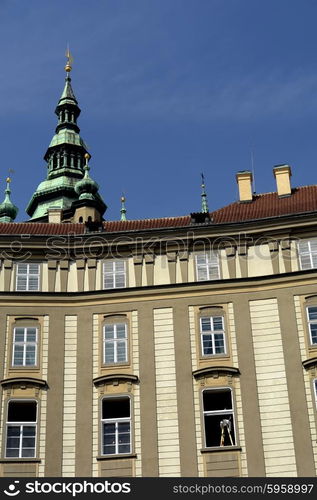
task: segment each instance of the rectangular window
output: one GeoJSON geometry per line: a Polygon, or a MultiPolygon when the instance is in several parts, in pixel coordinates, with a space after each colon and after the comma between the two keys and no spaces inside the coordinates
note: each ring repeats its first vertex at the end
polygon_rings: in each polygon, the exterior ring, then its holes
{"type": "Polygon", "coordinates": [[[104,398],[102,402],[102,455],[118,455],[131,453],[131,418],[130,397],[118,397],[116,398],[104,398]]]}
{"type": "Polygon", "coordinates": [[[317,345],[317,306],[311,306],[307,308],[308,324],[309,328],[310,338],[310,343],[313,345],[317,345]]]}
{"type": "Polygon", "coordinates": [[[34,458],[36,455],[36,437],[37,415],[37,403],[34,401],[19,401],[15,400],[8,403],[7,423],[6,444],[6,458],[34,458]]]}
{"type": "Polygon", "coordinates": [[[218,254],[214,252],[209,251],[204,253],[198,254],[195,256],[196,264],[196,273],[198,281],[215,280],[220,278],[220,272],[218,254]]]}
{"type": "Polygon", "coordinates": [[[18,263],[16,267],[16,291],[39,291],[40,275],[40,263],[18,263]]]}
{"type": "Polygon", "coordinates": [[[312,239],[304,241],[300,241],[298,244],[298,251],[300,263],[300,267],[302,270],[316,268],[317,266],[317,238],[312,239]]]}
{"type": "Polygon", "coordinates": [[[104,289],[122,288],[126,288],[126,262],[123,260],[107,260],[103,265],[103,285],[104,289]]]}
{"type": "Polygon", "coordinates": [[[104,325],[104,333],[103,337],[104,347],[104,364],[122,363],[127,362],[128,358],[128,352],[127,323],[116,323],[112,324],[110,323],[104,325]]]}
{"type": "Polygon", "coordinates": [[[314,382],[314,389],[315,399],[316,409],[317,407],[317,379],[314,379],[313,384],[314,382]]]}
{"type": "Polygon", "coordinates": [[[229,389],[212,389],[203,391],[203,408],[204,418],[205,440],[205,447],[234,446],[235,444],[235,436],[234,417],[232,397],[232,391],[229,389]]]}
{"type": "Polygon", "coordinates": [[[36,366],[37,362],[37,351],[38,333],[37,328],[33,327],[15,327],[13,333],[13,347],[12,366],[23,366],[27,367],[32,366],[36,366]]]}
{"type": "Polygon", "coordinates": [[[225,342],[224,319],[222,316],[215,316],[213,317],[201,317],[200,320],[201,345],[202,347],[202,355],[205,356],[221,354],[226,354],[225,342]]]}

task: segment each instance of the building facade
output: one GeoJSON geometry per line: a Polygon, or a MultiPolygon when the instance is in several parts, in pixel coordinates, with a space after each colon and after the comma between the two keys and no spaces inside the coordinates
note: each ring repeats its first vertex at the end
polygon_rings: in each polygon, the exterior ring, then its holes
{"type": "Polygon", "coordinates": [[[276,192],[253,194],[251,172],[237,172],[239,200],[210,213],[203,184],[201,212],[179,217],[127,221],[124,204],[118,222],[104,219],[106,207],[97,185],[90,176],[89,155],[76,123],[80,112],[71,84],[69,61],[65,86],[57,107],[58,126],[46,154],[47,178],[38,186],[27,208],[28,222],[13,222],[18,212],[11,199],[9,178],[0,212],[0,364],[1,382],[0,472],[1,476],[74,477],[248,477],[315,476],[317,468],[317,426],[316,403],[317,381],[317,186],[291,187],[291,169],[287,164],[275,167],[276,192]]]}

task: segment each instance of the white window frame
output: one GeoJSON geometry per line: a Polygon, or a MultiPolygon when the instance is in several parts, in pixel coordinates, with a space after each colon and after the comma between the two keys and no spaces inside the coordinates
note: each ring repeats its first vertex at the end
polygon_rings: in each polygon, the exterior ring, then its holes
{"type": "Polygon", "coordinates": [[[202,281],[215,280],[220,279],[220,265],[218,252],[214,251],[208,251],[204,252],[200,252],[196,253],[195,257],[196,277],[197,281],[202,281]],[[197,262],[200,259],[204,257],[205,262],[201,263],[197,262]],[[216,276],[213,274],[216,269],[216,276]]]}
{"type": "Polygon", "coordinates": [[[317,305],[309,305],[311,306],[307,306],[306,310],[307,316],[307,320],[309,332],[310,345],[313,346],[317,346],[317,340],[316,338],[316,342],[313,342],[312,336],[311,325],[313,324],[317,324],[317,319],[315,320],[311,320],[309,316],[309,309],[315,307],[313,308],[317,308],[317,305]]]}
{"type": "Polygon", "coordinates": [[[41,275],[40,263],[36,262],[20,262],[16,264],[16,291],[40,291],[40,273],[41,275]],[[33,288],[30,287],[30,281],[36,277],[37,279],[37,286],[33,288]],[[37,273],[30,273],[31,266],[37,265],[37,273]],[[22,266],[26,266],[26,272],[19,272],[19,268],[22,266]],[[25,280],[25,284],[21,285],[21,281],[19,284],[19,280],[22,278],[24,282],[25,280]]]}
{"type": "Polygon", "coordinates": [[[35,458],[37,453],[37,436],[38,414],[38,402],[32,399],[28,400],[29,399],[14,399],[8,401],[7,409],[6,428],[5,451],[5,458],[11,458],[22,459],[35,458]],[[23,403],[23,402],[27,403],[31,403],[31,402],[35,403],[36,407],[36,418],[35,422],[31,421],[17,421],[9,422],[8,417],[9,407],[10,403],[23,403]],[[8,438],[8,431],[9,427],[15,427],[19,428],[19,457],[8,456],[7,452],[8,450],[7,442],[8,438]],[[34,446],[34,456],[23,456],[23,450],[28,449],[23,447],[23,431],[25,427],[35,427],[34,446]]]}
{"type": "MultiPolygon", "coordinates": [[[[231,417],[231,419],[233,426],[233,431],[232,435],[233,445],[225,445],[226,448],[229,448],[231,446],[236,446],[237,439],[237,435],[235,421],[234,402],[232,389],[227,387],[218,387],[216,388],[207,388],[202,391],[202,404],[203,414],[204,436],[204,440],[205,448],[211,448],[211,446],[207,446],[206,431],[206,425],[205,416],[222,416],[226,419],[231,417]],[[232,409],[210,410],[205,410],[204,406],[204,402],[203,395],[206,392],[213,393],[220,392],[230,392],[231,396],[231,403],[232,409]]],[[[219,445],[215,447],[221,447],[221,429],[219,426],[219,445]]]]}
{"type": "Polygon", "coordinates": [[[111,260],[109,259],[103,262],[103,289],[107,289],[126,288],[127,284],[127,276],[126,261],[122,259],[118,260],[119,259],[115,259],[111,260]],[[123,276],[123,285],[117,282],[123,276]],[[108,278],[112,282],[111,286],[106,283],[108,278]],[[123,270],[117,268],[119,264],[122,265],[123,263],[123,270]],[[107,267],[111,267],[111,269],[106,269],[107,267]]]}
{"type": "Polygon", "coordinates": [[[31,326],[16,326],[13,331],[13,340],[12,363],[12,367],[32,367],[37,366],[38,344],[38,328],[31,326]],[[26,362],[27,346],[31,346],[31,345],[35,347],[34,364],[27,364],[26,362]],[[15,352],[17,346],[23,346],[23,360],[22,364],[15,364],[15,352]],[[24,340],[21,342],[15,340],[16,329],[24,329],[24,340]],[[28,329],[35,329],[35,341],[27,341],[27,333],[28,329]]]}
{"type": "Polygon", "coordinates": [[[303,270],[309,269],[313,269],[317,267],[317,238],[312,238],[308,240],[302,240],[298,241],[297,246],[298,253],[299,259],[300,269],[303,270]],[[309,265],[303,265],[303,258],[306,258],[305,257],[309,259],[309,265]],[[307,244],[308,246],[308,250],[301,250],[301,245],[303,244],[307,244]],[[312,248],[312,244],[316,245],[316,249],[312,248]],[[314,262],[315,259],[315,264],[314,262]]]}
{"type": "Polygon", "coordinates": [[[211,316],[201,316],[199,321],[200,325],[200,330],[201,348],[202,356],[206,357],[213,356],[222,356],[227,354],[226,346],[226,338],[224,322],[224,317],[221,315],[215,315],[211,316]],[[212,351],[212,353],[205,353],[204,336],[210,336],[212,351]],[[216,352],[216,336],[221,334],[223,345],[223,351],[219,352],[216,352]],[[222,324],[222,329],[218,330],[214,329],[214,318],[221,318],[222,324]],[[203,330],[203,319],[210,319],[211,330],[203,330]]]}
{"type": "Polygon", "coordinates": [[[128,326],[126,322],[122,322],[108,323],[106,322],[103,327],[103,361],[105,365],[127,363],[128,361],[128,326]],[[120,343],[124,345],[125,360],[118,360],[118,348],[120,343]],[[106,359],[106,352],[108,348],[113,350],[113,356],[114,360],[109,363],[106,359]],[[108,339],[106,337],[106,327],[111,327],[109,326],[113,327],[113,337],[108,339]],[[125,337],[118,337],[118,325],[122,326],[123,325],[125,329],[125,337]]]}
{"type": "Polygon", "coordinates": [[[132,407],[131,402],[131,397],[124,395],[123,396],[111,397],[106,397],[101,400],[101,456],[123,455],[131,454],[132,450],[132,424],[131,411],[132,407]],[[102,414],[103,410],[102,406],[105,399],[110,401],[115,399],[129,399],[129,417],[108,418],[103,418],[102,414]],[[115,453],[105,453],[104,446],[104,426],[107,424],[115,424],[115,442],[113,443],[115,446],[115,453]],[[129,423],[129,451],[120,452],[119,449],[120,442],[119,441],[120,436],[119,427],[119,423],[129,423]]]}

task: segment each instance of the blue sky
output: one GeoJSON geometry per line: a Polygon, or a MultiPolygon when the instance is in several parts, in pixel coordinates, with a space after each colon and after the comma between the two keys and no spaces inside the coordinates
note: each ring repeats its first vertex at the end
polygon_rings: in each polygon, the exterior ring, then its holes
{"type": "Polygon", "coordinates": [[[200,173],[204,171],[210,211],[237,200],[236,171],[251,169],[253,160],[256,193],[275,191],[275,182],[272,171],[275,164],[289,163],[292,167],[292,186],[317,184],[317,2],[313,0],[70,0],[0,0],[0,145],[1,151],[0,190],[4,189],[8,170],[13,169],[12,198],[20,210],[17,220],[27,220],[25,208],[37,186],[47,175],[43,157],[56,127],[54,110],[64,85],[65,50],[68,42],[73,56],[72,84],[82,111],[79,121],[82,137],[89,146],[91,155],[91,176],[100,184],[100,191],[108,207],[105,217],[109,220],[120,218],[120,195],[125,192],[129,219],[185,215],[200,209],[200,173]]]}

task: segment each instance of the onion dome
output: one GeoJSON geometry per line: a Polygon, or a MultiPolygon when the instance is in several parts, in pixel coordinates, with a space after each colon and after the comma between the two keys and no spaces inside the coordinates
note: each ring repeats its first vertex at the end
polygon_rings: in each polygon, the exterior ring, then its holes
{"type": "Polygon", "coordinates": [[[14,221],[17,215],[18,211],[18,207],[15,206],[12,202],[10,198],[11,191],[10,189],[10,185],[11,179],[8,177],[6,180],[7,183],[5,191],[5,197],[4,201],[0,204],[0,222],[10,222],[14,221]]]}
{"type": "Polygon", "coordinates": [[[85,156],[86,162],[84,168],[85,174],[83,178],[75,184],[75,188],[74,188],[76,192],[79,196],[79,200],[88,199],[95,200],[95,195],[98,191],[99,187],[97,183],[89,176],[89,172],[90,168],[88,164],[88,160],[91,156],[87,153],[83,156],[85,156]]]}

